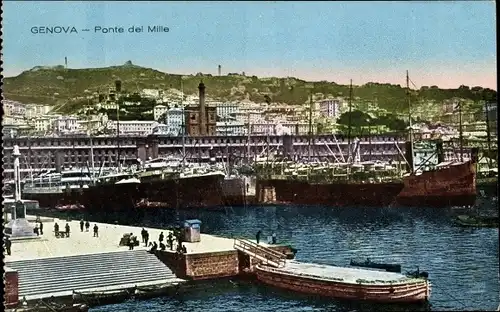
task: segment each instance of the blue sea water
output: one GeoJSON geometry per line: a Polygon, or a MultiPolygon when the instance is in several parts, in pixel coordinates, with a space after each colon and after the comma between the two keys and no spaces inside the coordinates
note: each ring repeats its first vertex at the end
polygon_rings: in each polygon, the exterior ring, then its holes
{"type": "MultiPolygon", "coordinates": [[[[473,229],[456,227],[451,221],[452,211],[443,209],[359,208],[341,208],[284,206],[280,207],[251,207],[229,208],[224,211],[197,211],[181,212],[180,219],[194,218],[202,220],[202,232],[225,236],[253,238],[259,229],[264,232],[264,237],[276,231],[279,243],[287,243],[298,249],[296,260],[336,265],[348,265],[352,258],[369,258],[373,261],[381,261],[402,264],[404,271],[415,270],[417,265],[423,271],[428,271],[432,284],[431,311],[448,311],[495,310],[500,302],[499,269],[499,229],[473,229]]],[[[361,303],[346,303],[324,298],[307,296],[271,288],[254,282],[235,280],[224,280],[204,283],[176,297],[166,297],[143,301],[129,301],[124,303],[93,308],[92,312],[123,311],[196,311],[211,312],[234,311],[363,311],[414,310],[414,307],[391,307],[361,303]]],[[[160,227],[173,221],[174,217],[171,211],[160,213],[145,213],[138,222],[144,225],[160,227]]]]}

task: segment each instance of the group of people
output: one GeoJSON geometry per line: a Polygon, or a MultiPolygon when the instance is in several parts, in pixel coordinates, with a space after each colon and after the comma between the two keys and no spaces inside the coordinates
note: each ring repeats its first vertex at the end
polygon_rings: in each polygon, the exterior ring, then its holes
{"type": "MultiPolygon", "coordinates": [[[[70,235],[70,227],[69,223],[66,223],[64,232],[61,232],[60,229],[59,224],[56,222],[54,225],[54,232],[56,237],[64,236],[69,237],[70,235]]],[[[85,223],[83,219],[81,219],[80,222],[80,226],[81,232],[83,232],[85,227],[86,232],[88,232],[90,227],[90,224],[88,220],[85,223]]],[[[98,237],[98,226],[96,223],[93,228],[93,234],[94,237],[98,237]]],[[[41,222],[40,223],[40,233],[43,234],[43,226],[41,222]]],[[[36,227],[35,230],[37,229],[36,227]]]]}
{"type": "MultiPolygon", "coordinates": [[[[83,232],[85,226],[85,231],[88,232],[89,232],[90,224],[88,220],[84,222],[84,221],[82,218],[80,221],[80,226],[81,232],[83,232]]],[[[93,228],[93,237],[99,237],[98,230],[98,226],[96,223],[93,228]]]]}
{"type": "Polygon", "coordinates": [[[182,239],[181,232],[177,230],[174,229],[173,231],[169,231],[169,234],[167,235],[166,242],[166,246],[163,242],[165,238],[163,232],[160,233],[159,238],[159,245],[155,242],[150,242],[148,246],[149,247],[151,247],[150,252],[154,252],[160,248],[160,250],[165,251],[168,247],[172,252],[174,249],[174,241],[177,241],[177,246],[176,251],[180,253],[187,253],[187,249],[186,249],[185,245],[182,244],[182,239]]]}
{"type": "Polygon", "coordinates": [[[39,218],[37,218],[36,223],[34,230],[34,232],[37,236],[42,235],[43,235],[43,224],[39,218]]]}
{"type": "Polygon", "coordinates": [[[67,222],[65,226],[65,230],[66,231],[62,232],[59,230],[59,226],[57,222],[54,225],[54,232],[56,237],[63,237],[61,236],[66,235],[66,237],[69,237],[70,235],[70,227],[68,223],[67,222]]]}

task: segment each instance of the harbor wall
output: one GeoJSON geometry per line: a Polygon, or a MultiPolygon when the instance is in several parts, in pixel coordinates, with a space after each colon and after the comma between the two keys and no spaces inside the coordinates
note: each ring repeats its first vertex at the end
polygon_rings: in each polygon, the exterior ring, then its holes
{"type": "Polygon", "coordinates": [[[4,302],[5,308],[12,308],[18,306],[19,296],[19,283],[18,272],[7,267],[3,267],[5,268],[4,279],[4,302]]]}
{"type": "MultiPolygon", "coordinates": [[[[178,278],[193,280],[202,280],[236,276],[247,272],[248,270],[253,271],[253,267],[260,261],[258,259],[250,257],[237,250],[230,250],[226,251],[208,252],[203,253],[183,254],[170,251],[157,251],[156,256],[175,273],[178,278]]],[[[289,246],[276,245],[268,247],[272,249],[286,254],[292,252],[289,246]]]]}

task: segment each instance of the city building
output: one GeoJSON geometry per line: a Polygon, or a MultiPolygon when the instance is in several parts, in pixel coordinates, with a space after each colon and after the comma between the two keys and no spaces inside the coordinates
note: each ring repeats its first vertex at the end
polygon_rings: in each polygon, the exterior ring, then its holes
{"type": "Polygon", "coordinates": [[[73,132],[79,130],[80,126],[78,118],[73,116],[59,116],[53,120],[52,121],[52,130],[57,133],[73,132]]]}
{"type": "Polygon", "coordinates": [[[319,101],[319,109],[320,115],[329,118],[335,119],[339,117],[340,115],[340,109],[341,103],[340,99],[327,99],[319,101]]]}
{"type": "Polygon", "coordinates": [[[159,121],[162,116],[168,111],[168,106],[162,105],[155,105],[153,111],[154,120],[159,121]]]}
{"type": "MultiPolygon", "coordinates": [[[[157,121],[143,121],[135,120],[133,121],[119,121],[120,134],[129,134],[144,135],[148,135],[153,133],[153,129],[159,124],[157,121]]],[[[115,132],[117,131],[117,127],[118,121],[113,121],[108,124],[108,129],[115,132]]]]}
{"type": "Polygon", "coordinates": [[[210,136],[216,134],[216,107],[212,106],[207,106],[205,102],[205,85],[201,82],[198,87],[199,91],[199,105],[197,106],[189,105],[186,107],[185,122],[187,134],[191,136],[210,136]]]}
{"type": "Polygon", "coordinates": [[[52,126],[52,121],[58,116],[43,115],[32,119],[30,123],[31,123],[35,131],[41,133],[45,133],[50,131],[52,126]]]}
{"type": "Polygon", "coordinates": [[[166,120],[165,125],[167,128],[166,133],[175,136],[182,135],[184,127],[185,117],[185,112],[183,108],[170,108],[166,113],[166,120]]]}
{"type": "Polygon", "coordinates": [[[29,119],[34,118],[38,116],[45,115],[49,113],[52,107],[47,105],[30,104],[26,104],[28,105],[25,105],[25,111],[24,116],[29,119]]]}
{"type": "Polygon", "coordinates": [[[216,110],[217,116],[222,117],[233,116],[239,111],[239,107],[237,103],[233,102],[225,102],[223,103],[217,103],[216,106],[216,110]]]}
{"type": "Polygon", "coordinates": [[[247,132],[247,128],[243,122],[232,120],[224,120],[226,121],[222,121],[216,122],[216,135],[221,136],[238,136],[245,135],[247,132]]]}

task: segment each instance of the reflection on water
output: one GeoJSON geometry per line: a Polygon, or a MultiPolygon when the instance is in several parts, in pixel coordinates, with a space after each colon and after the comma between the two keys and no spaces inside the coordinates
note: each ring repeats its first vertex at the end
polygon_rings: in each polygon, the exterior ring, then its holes
{"type": "MultiPolygon", "coordinates": [[[[373,260],[401,263],[405,271],[415,270],[416,266],[429,273],[433,285],[431,298],[432,310],[491,310],[497,308],[499,301],[499,246],[498,229],[465,229],[454,226],[449,218],[457,213],[449,209],[403,209],[399,208],[363,209],[288,206],[284,207],[244,207],[227,209],[221,212],[199,211],[180,211],[178,218],[196,218],[202,221],[202,232],[213,234],[253,238],[259,229],[263,231],[264,237],[275,232],[280,243],[287,243],[298,249],[297,260],[340,265],[348,265],[351,258],[369,258],[373,260]]],[[[113,306],[98,307],[92,311],[164,311],[170,309],[181,311],[301,311],[388,311],[387,307],[376,305],[363,306],[293,294],[246,282],[233,282],[212,283],[201,292],[194,290],[185,294],[180,298],[162,298],[139,302],[129,302],[113,306]]],[[[132,223],[139,223],[147,226],[162,227],[172,223],[176,219],[173,211],[145,211],[132,223]]],[[[100,216],[101,220],[111,222],[116,216],[100,216]]]]}

